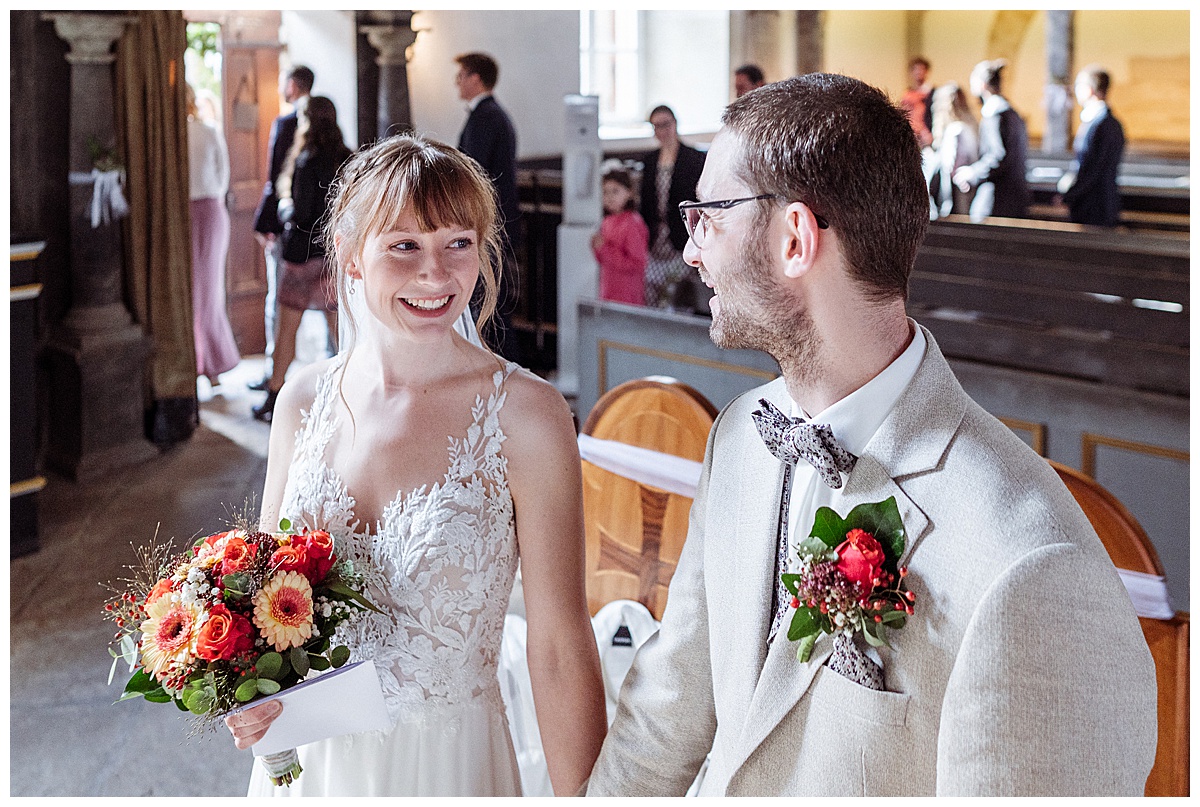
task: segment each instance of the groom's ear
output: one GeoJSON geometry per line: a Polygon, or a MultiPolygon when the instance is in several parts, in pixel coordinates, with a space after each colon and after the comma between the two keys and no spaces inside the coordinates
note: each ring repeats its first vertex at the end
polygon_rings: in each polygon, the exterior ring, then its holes
{"type": "Polygon", "coordinates": [[[802,202],[792,202],[785,207],[782,238],[779,243],[784,275],[790,279],[797,279],[807,274],[815,262],[821,235],[821,231],[810,208],[802,202]]]}

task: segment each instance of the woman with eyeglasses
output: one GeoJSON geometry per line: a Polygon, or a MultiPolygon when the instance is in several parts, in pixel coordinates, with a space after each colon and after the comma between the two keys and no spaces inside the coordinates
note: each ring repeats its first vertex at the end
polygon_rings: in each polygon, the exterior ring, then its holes
{"type": "Polygon", "coordinates": [[[677,119],[669,106],[659,105],[648,117],[661,148],[643,157],[640,213],[649,230],[649,252],[646,268],[645,303],[652,307],[692,310],[696,309],[696,293],[689,277],[696,272],[683,261],[681,254],[689,236],[683,222],[675,212],[680,203],[694,198],[696,186],[704,166],[704,154],[680,141],[677,131],[677,119]]]}

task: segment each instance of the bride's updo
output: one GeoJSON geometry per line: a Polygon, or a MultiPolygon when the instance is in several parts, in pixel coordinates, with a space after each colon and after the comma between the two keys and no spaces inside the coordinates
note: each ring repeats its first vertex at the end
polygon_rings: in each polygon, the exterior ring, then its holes
{"type": "Polygon", "coordinates": [[[497,269],[500,259],[500,235],[496,192],[490,179],[475,161],[447,144],[407,134],[390,137],[358,152],[345,163],[334,184],[323,233],[328,254],[334,255],[340,310],[353,328],[354,324],[347,301],[350,280],[344,271],[347,263],[361,254],[367,239],[390,228],[410,206],[419,226],[427,232],[445,227],[475,230],[479,241],[480,277],[483,284],[483,296],[476,325],[480,330],[493,314],[497,300],[497,269]],[[335,236],[341,239],[340,248],[335,249],[335,236]]]}

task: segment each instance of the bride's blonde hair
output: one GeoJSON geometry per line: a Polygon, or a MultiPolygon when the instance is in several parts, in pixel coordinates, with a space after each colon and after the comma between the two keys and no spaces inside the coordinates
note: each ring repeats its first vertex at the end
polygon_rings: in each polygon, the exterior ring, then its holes
{"type": "Polygon", "coordinates": [[[447,144],[406,133],[384,139],[361,151],[347,161],[335,181],[323,231],[327,251],[333,253],[339,300],[339,312],[354,330],[355,324],[347,300],[350,280],[344,268],[352,260],[361,256],[366,240],[396,223],[404,210],[411,208],[421,230],[431,231],[448,226],[475,230],[479,241],[480,271],[483,293],[476,325],[480,332],[494,312],[497,300],[497,274],[501,245],[496,191],[490,179],[475,161],[447,144]]]}

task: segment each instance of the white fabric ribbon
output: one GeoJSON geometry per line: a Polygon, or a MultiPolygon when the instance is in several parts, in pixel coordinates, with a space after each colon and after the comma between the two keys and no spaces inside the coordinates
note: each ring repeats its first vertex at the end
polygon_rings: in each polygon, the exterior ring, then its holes
{"type": "Polygon", "coordinates": [[[1165,577],[1119,568],[1117,570],[1129,594],[1138,616],[1153,619],[1168,620],[1173,618],[1175,614],[1174,609],[1170,606],[1165,577]]]}
{"type": "Polygon", "coordinates": [[[581,458],[603,469],[640,483],[694,499],[702,468],[701,463],[676,456],[615,441],[604,440],[581,434],[578,439],[581,458]]]}
{"type": "MultiPolygon", "coordinates": [[[[701,463],[660,452],[581,434],[578,438],[581,457],[599,467],[628,479],[694,499],[702,467],[701,463]]],[[[1170,604],[1164,577],[1123,569],[1117,569],[1138,615],[1147,618],[1166,620],[1173,618],[1175,613],[1170,604]]]]}
{"type": "Polygon", "coordinates": [[[122,193],[123,172],[118,170],[101,171],[94,168],[90,173],[78,172],[71,172],[69,178],[70,184],[93,184],[93,193],[91,207],[91,226],[96,229],[102,224],[107,224],[128,214],[129,207],[122,193]]]}

